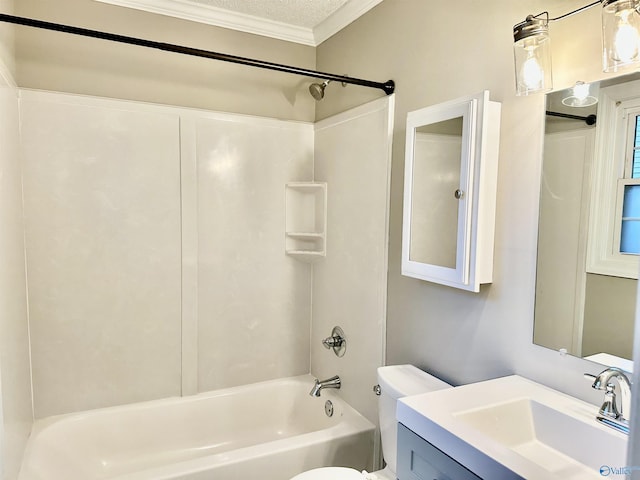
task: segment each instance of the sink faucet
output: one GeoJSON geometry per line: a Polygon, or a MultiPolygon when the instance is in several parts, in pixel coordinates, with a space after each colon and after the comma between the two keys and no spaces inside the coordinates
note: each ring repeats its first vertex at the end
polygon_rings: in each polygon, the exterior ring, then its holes
{"type": "Polygon", "coordinates": [[[322,381],[316,379],[313,387],[309,394],[310,395],[316,397],[320,397],[322,389],[327,388],[341,389],[341,381],[338,375],[322,381]]]}
{"type": "Polygon", "coordinates": [[[629,433],[629,425],[628,416],[630,412],[631,400],[631,389],[629,380],[624,371],[616,367],[611,367],[606,369],[596,376],[588,375],[585,376],[595,379],[591,387],[598,390],[605,390],[605,399],[596,417],[596,419],[604,424],[627,434],[629,433]],[[611,383],[612,379],[616,379],[620,388],[620,395],[621,399],[619,410],[616,404],[615,384],[611,383]]]}

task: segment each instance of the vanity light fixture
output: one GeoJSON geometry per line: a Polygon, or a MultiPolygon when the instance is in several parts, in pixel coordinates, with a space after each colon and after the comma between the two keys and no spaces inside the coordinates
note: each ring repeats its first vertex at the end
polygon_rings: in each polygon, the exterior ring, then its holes
{"type": "MultiPolygon", "coordinates": [[[[548,33],[548,19],[539,19],[529,14],[525,21],[514,26],[514,53],[516,73],[516,87],[518,95],[527,95],[533,93],[550,90],[552,86],[551,53],[550,46],[550,39],[548,33]]],[[[548,12],[539,15],[548,15],[548,12]]]]}
{"type": "Polygon", "coordinates": [[[598,4],[602,5],[603,72],[616,72],[621,69],[640,65],[640,0],[599,0],[560,16],[551,19],[546,11],[536,15],[528,15],[524,21],[513,26],[516,82],[516,95],[525,95],[552,90],[552,83],[550,41],[548,29],[549,23],[574,15],[598,4]]]}

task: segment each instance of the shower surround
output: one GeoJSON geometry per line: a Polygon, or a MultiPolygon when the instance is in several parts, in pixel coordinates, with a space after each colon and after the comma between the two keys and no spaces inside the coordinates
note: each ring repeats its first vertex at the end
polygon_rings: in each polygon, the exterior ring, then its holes
{"type": "Polygon", "coordinates": [[[309,373],[340,375],[344,381],[343,398],[375,423],[375,398],[369,394],[377,366],[383,363],[387,231],[392,95],[314,124],[57,93],[21,90],[20,112],[34,409],[36,418],[201,392],[309,373]],[[329,183],[327,257],[312,266],[284,254],[285,183],[314,180],[329,183]],[[335,324],[341,324],[350,340],[349,354],[336,362],[319,344],[335,324]]]}

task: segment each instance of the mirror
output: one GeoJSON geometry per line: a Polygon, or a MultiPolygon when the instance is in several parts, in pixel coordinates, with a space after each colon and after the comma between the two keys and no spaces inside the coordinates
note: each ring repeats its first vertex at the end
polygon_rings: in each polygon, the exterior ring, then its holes
{"type": "Polygon", "coordinates": [[[534,343],[608,365],[616,365],[626,370],[631,369],[633,335],[637,289],[638,253],[624,252],[620,245],[626,220],[635,228],[640,225],[639,213],[624,213],[622,218],[614,216],[616,210],[640,209],[640,188],[636,188],[636,199],[632,202],[625,192],[635,188],[638,181],[633,179],[634,175],[640,176],[640,154],[634,153],[640,144],[640,121],[636,121],[634,115],[640,115],[640,73],[590,84],[586,101],[572,89],[547,94],[544,153],[541,186],[534,329],[534,343]]]}
{"type": "Polygon", "coordinates": [[[457,218],[458,200],[451,193],[456,191],[460,183],[460,161],[462,150],[463,116],[427,125],[418,126],[415,130],[413,174],[412,179],[412,196],[410,244],[409,259],[416,262],[437,265],[456,269],[457,222],[450,220],[457,218]],[[431,235],[432,228],[438,229],[440,235],[431,235]],[[429,205],[433,208],[419,208],[429,205]]]}
{"type": "Polygon", "coordinates": [[[492,278],[493,240],[495,213],[495,199],[500,121],[500,103],[490,101],[489,91],[409,112],[407,116],[402,256],[402,275],[471,291],[478,292],[481,283],[489,283],[492,278]]]}

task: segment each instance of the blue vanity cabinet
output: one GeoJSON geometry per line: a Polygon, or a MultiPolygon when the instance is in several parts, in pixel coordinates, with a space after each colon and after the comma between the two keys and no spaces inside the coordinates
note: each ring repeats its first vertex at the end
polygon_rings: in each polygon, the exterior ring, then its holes
{"type": "Polygon", "coordinates": [[[398,424],[398,437],[397,470],[398,480],[482,480],[481,478],[413,432],[401,424],[398,424]]]}

